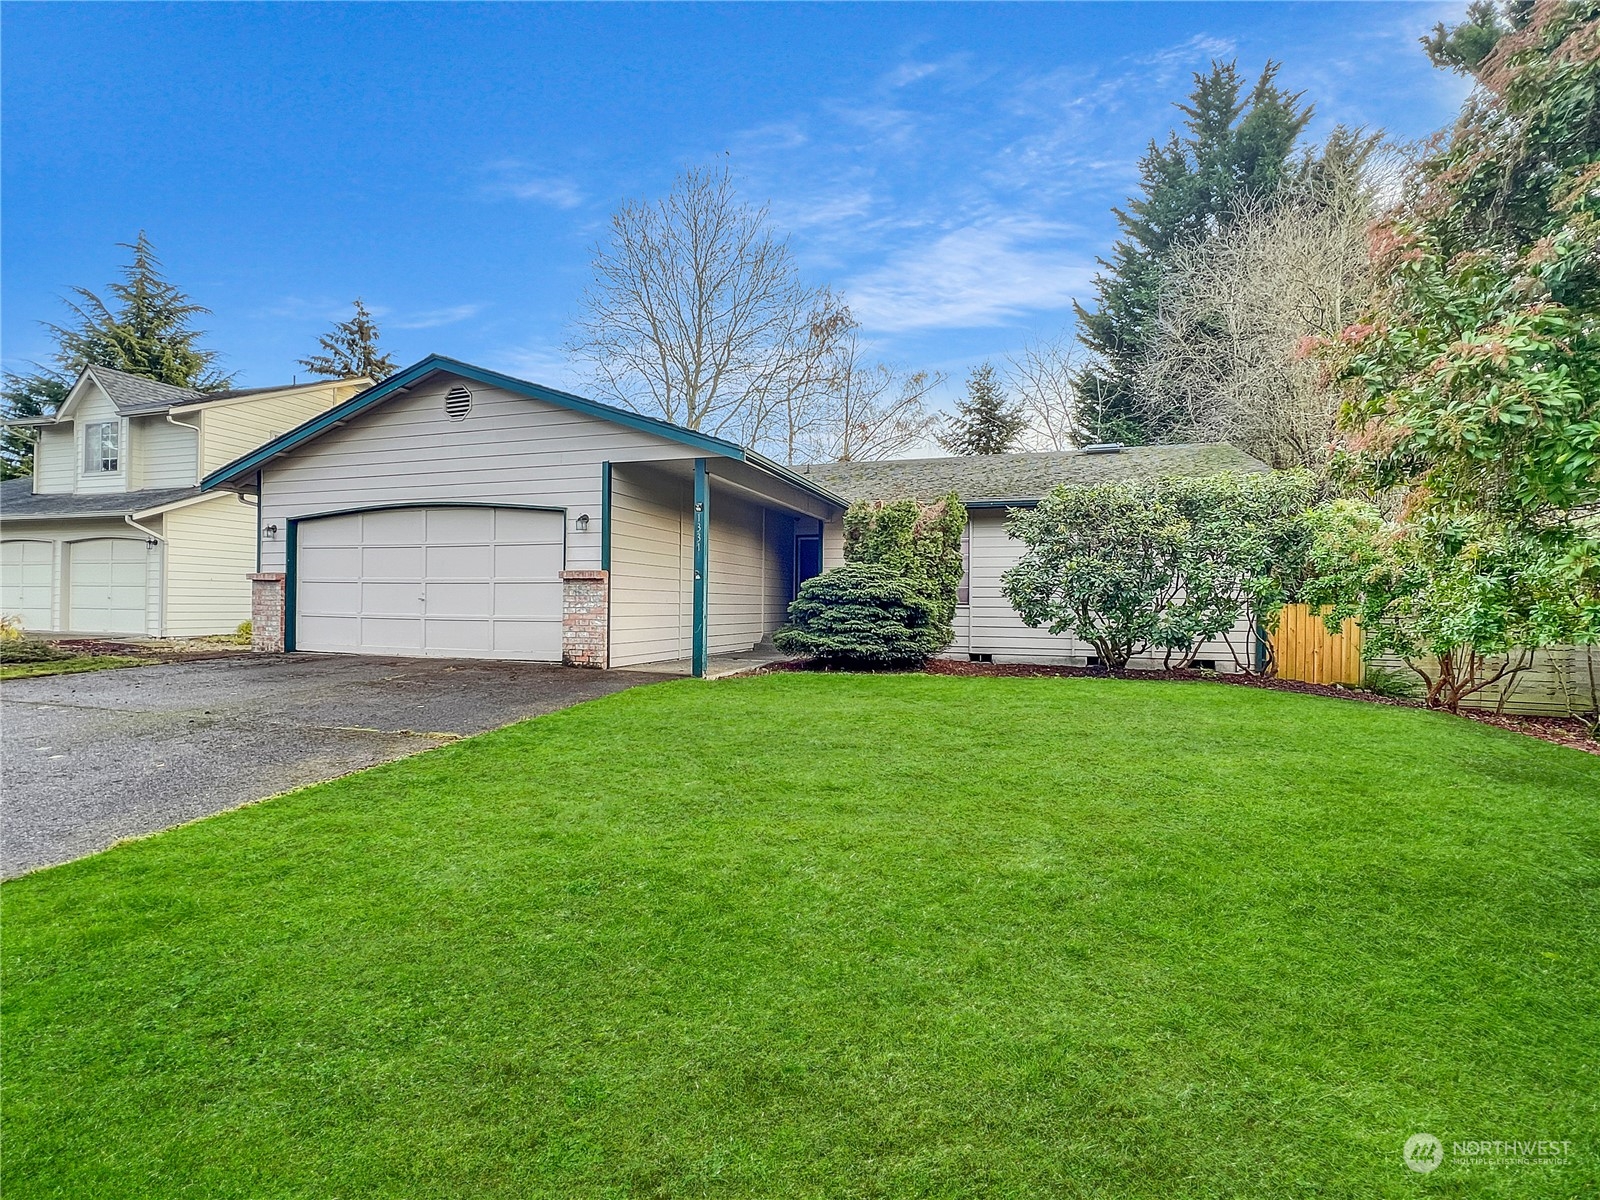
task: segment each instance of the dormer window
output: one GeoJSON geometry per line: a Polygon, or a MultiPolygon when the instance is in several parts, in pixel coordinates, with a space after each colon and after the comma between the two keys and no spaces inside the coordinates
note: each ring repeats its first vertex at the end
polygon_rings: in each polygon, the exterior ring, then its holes
{"type": "Polygon", "coordinates": [[[84,428],[84,471],[88,473],[117,472],[120,468],[119,442],[120,422],[113,421],[87,424],[84,428]]]}

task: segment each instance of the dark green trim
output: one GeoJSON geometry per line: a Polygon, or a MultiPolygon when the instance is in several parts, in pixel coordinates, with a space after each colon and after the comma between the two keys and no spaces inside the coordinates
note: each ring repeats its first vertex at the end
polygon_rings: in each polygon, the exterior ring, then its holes
{"type": "Polygon", "coordinates": [[[298,518],[286,519],[286,547],[284,595],[283,634],[284,652],[292,652],[296,649],[295,640],[296,629],[298,549],[298,518]]]}
{"type": "Polygon", "coordinates": [[[612,463],[608,460],[602,463],[601,502],[601,540],[600,559],[601,569],[609,572],[611,568],[612,463]]]}
{"type": "Polygon", "coordinates": [[[259,574],[262,570],[262,538],[261,478],[259,470],[256,474],[256,560],[255,571],[259,574]]]}
{"type": "Polygon", "coordinates": [[[387,510],[450,508],[499,508],[560,513],[565,517],[569,510],[564,506],[523,504],[510,501],[478,501],[424,500],[420,501],[388,502],[368,505],[359,505],[297,514],[293,519],[298,521],[387,510]]]}
{"type": "Polygon", "coordinates": [[[234,481],[270,460],[400,393],[410,389],[435,372],[444,372],[664,438],[708,453],[748,462],[830,504],[846,507],[844,500],[770,460],[735,443],[657,419],[437,355],[430,356],[276,438],[248,454],[206,476],[199,485],[203,491],[234,481]]]}
{"type": "Polygon", "coordinates": [[[698,678],[705,678],[708,669],[707,618],[707,598],[709,551],[709,488],[706,459],[698,457],[695,461],[693,502],[693,581],[692,674],[698,678]]]}
{"type": "Polygon", "coordinates": [[[969,510],[978,509],[1027,509],[1037,507],[1040,501],[1036,498],[1029,499],[963,501],[963,506],[969,510]]]}

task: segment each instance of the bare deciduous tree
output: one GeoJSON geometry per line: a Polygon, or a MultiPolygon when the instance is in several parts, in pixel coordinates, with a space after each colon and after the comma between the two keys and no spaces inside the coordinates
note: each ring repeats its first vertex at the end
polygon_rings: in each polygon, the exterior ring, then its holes
{"type": "Polygon", "coordinates": [[[595,250],[592,285],[586,291],[571,350],[591,364],[598,386],[613,399],[694,429],[753,444],[781,434],[775,423],[797,424],[789,410],[813,390],[830,347],[815,340],[839,328],[837,296],[803,284],[787,242],[771,227],[767,209],[740,200],[727,168],[685,170],[665,200],[627,202],[612,215],[609,239],[595,250]]]}
{"type": "Polygon", "coordinates": [[[1311,335],[1335,335],[1355,318],[1371,296],[1366,231],[1376,203],[1363,175],[1319,178],[1288,199],[1246,205],[1230,225],[1194,243],[1174,248],[1164,266],[1157,327],[1137,370],[1142,417],[1163,441],[1228,441],[1276,468],[1325,467],[1339,396],[1297,349],[1311,335]]]}
{"type": "Polygon", "coordinates": [[[903,371],[881,362],[869,362],[860,339],[859,327],[852,319],[834,340],[824,387],[818,393],[801,453],[811,461],[863,461],[887,458],[906,451],[928,434],[938,419],[928,411],[927,399],[943,382],[943,375],[921,371],[903,371]]]}
{"type": "Polygon", "coordinates": [[[1067,450],[1096,439],[1080,419],[1078,387],[1088,355],[1074,339],[1064,334],[1054,338],[1029,341],[1008,363],[1008,382],[1028,422],[1021,439],[1025,449],[1035,451],[1067,450]]]}

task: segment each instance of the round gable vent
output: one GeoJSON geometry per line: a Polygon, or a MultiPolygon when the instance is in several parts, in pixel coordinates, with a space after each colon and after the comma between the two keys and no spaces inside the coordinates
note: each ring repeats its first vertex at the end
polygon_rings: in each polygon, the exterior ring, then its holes
{"type": "Polygon", "coordinates": [[[466,388],[462,386],[457,386],[450,389],[444,400],[444,407],[448,418],[452,421],[463,421],[472,409],[472,393],[466,388]]]}

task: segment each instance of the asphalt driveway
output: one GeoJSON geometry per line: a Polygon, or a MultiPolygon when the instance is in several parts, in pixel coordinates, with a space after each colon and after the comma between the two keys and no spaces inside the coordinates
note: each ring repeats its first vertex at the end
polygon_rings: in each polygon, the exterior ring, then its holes
{"type": "Polygon", "coordinates": [[[94,853],[128,837],[149,833],[503,725],[662,678],[646,672],[587,670],[521,663],[292,655],[231,658],[11,681],[0,685],[0,875],[8,877],[94,853]]]}

